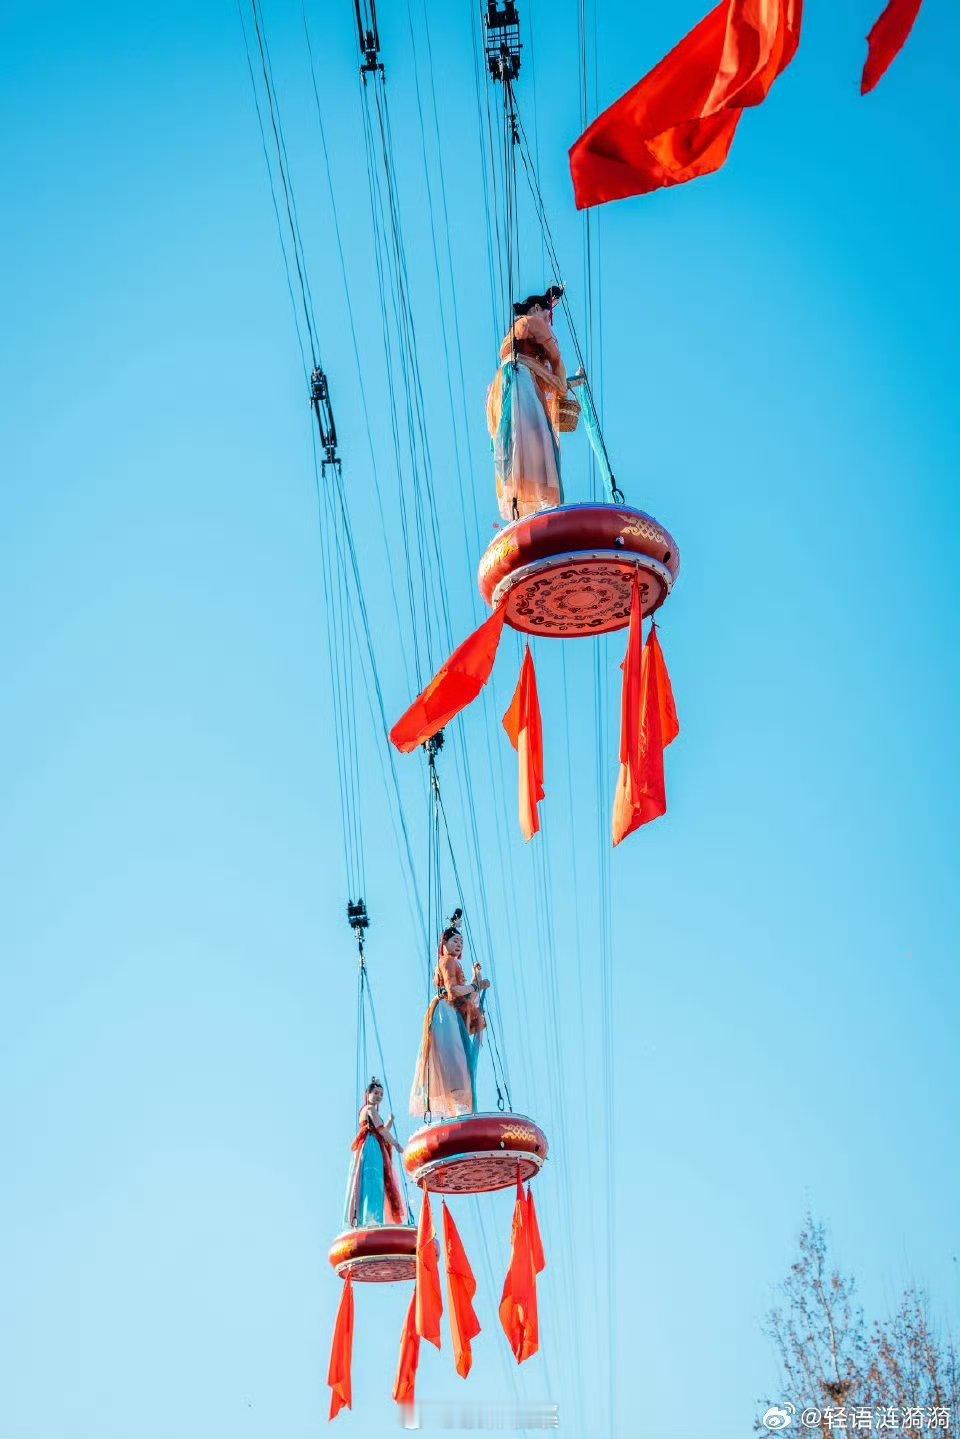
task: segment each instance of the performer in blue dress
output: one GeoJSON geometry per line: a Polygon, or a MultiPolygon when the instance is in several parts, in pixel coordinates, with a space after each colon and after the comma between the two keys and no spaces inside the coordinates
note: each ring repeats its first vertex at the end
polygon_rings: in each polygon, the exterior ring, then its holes
{"type": "Polygon", "coordinates": [[[354,1229],[387,1224],[403,1224],[408,1222],[407,1209],[394,1166],[392,1150],[402,1153],[402,1147],[393,1132],[394,1122],[392,1113],[384,1123],[379,1108],[384,1092],[379,1080],[372,1078],[365,1092],[363,1106],[360,1111],[358,1133],[351,1147],[354,1155],[348,1180],[344,1216],[345,1229],[354,1229]]]}

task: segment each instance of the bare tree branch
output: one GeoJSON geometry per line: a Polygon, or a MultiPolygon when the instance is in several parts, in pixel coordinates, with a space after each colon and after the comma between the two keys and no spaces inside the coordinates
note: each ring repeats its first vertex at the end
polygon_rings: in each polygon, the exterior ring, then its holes
{"type": "MultiPolygon", "coordinates": [[[[931,1320],[926,1293],[914,1286],[905,1291],[892,1318],[875,1320],[868,1329],[862,1308],[856,1303],[855,1279],[830,1266],[825,1227],[807,1214],[798,1242],[799,1255],[779,1287],[781,1300],[767,1315],[763,1328],[775,1347],[780,1367],[781,1399],[788,1399],[801,1411],[916,1409],[950,1411],[945,1428],[942,1419],[937,1435],[955,1439],[960,1421],[960,1358],[952,1335],[942,1337],[931,1320]]],[[[769,1431],[758,1417],[754,1428],[765,1434],[769,1431]]],[[[823,1433],[829,1428],[826,1419],[819,1426],[823,1433]]],[[[817,1427],[806,1427],[807,1434],[817,1433],[817,1427]]]]}

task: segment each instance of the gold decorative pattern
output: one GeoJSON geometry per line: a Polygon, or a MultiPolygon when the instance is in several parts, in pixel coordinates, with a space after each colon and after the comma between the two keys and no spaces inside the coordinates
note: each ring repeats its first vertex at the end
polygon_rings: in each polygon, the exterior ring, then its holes
{"type": "Polygon", "coordinates": [[[493,568],[517,556],[519,552],[519,547],[515,538],[510,536],[504,536],[489,547],[482,558],[480,570],[481,575],[485,575],[493,568]]]}
{"type": "Polygon", "coordinates": [[[518,1125],[508,1125],[503,1128],[501,1134],[504,1141],[516,1143],[520,1147],[531,1150],[536,1153],[540,1151],[540,1136],[539,1132],[530,1127],[518,1125]]]}
{"type": "Polygon", "coordinates": [[[409,1171],[427,1158],[430,1134],[416,1142],[411,1142],[406,1145],[403,1156],[405,1166],[409,1171]]]}
{"type": "Polygon", "coordinates": [[[632,516],[628,523],[623,526],[620,531],[621,538],[628,536],[640,539],[644,539],[663,548],[670,548],[672,544],[665,532],[657,525],[651,521],[632,516]]]}

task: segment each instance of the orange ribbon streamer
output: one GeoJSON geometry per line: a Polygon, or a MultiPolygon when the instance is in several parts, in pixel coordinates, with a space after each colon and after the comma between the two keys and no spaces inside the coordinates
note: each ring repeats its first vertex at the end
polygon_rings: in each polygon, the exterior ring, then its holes
{"type": "Polygon", "coordinates": [[[518,756],[519,820],[520,828],[525,840],[529,841],[540,829],[538,805],[545,798],[542,724],[535,669],[529,642],[526,647],[517,687],[510,705],[503,718],[503,726],[518,756]]]}
{"type": "Polygon", "coordinates": [[[440,1321],[443,1309],[439,1270],[439,1260],[430,1204],[429,1194],[425,1189],[418,1228],[416,1257],[415,1304],[416,1332],[422,1338],[432,1343],[439,1349],[441,1345],[440,1321]]]}
{"type": "Polygon", "coordinates": [[[532,1264],[536,1275],[542,1273],[546,1267],[546,1261],[531,1186],[528,1182],[526,1189],[525,1208],[525,1215],[532,1264]]]}
{"type": "Polygon", "coordinates": [[[352,1408],[352,1395],[351,1372],[354,1325],[354,1299],[351,1280],[348,1276],[344,1284],[333,1336],[327,1381],[331,1389],[329,1420],[334,1419],[343,1407],[352,1408]]]}
{"type": "Polygon", "coordinates": [[[641,644],[642,620],[639,580],[634,581],[627,651],[623,665],[621,724],[620,771],[614,802],[612,828],[613,844],[617,845],[634,830],[664,814],[667,808],[663,756],[663,724],[673,739],[679,730],[669,679],[654,629],[645,651],[641,644]],[[661,694],[660,683],[663,676],[666,689],[661,694]]]}
{"type": "Polygon", "coordinates": [[[443,1205],[443,1225],[446,1262],[449,1318],[457,1372],[463,1379],[469,1375],[472,1365],[472,1353],[471,1340],[481,1332],[481,1327],[473,1306],[477,1284],[452,1215],[444,1200],[443,1205]]]}
{"type": "Polygon", "coordinates": [[[522,1363],[539,1351],[539,1332],[535,1258],[531,1244],[531,1235],[526,1198],[518,1168],[517,1195],[513,1218],[510,1264],[505,1278],[499,1310],[501,1323],[517,1362],[522,1363]]]}
{"type": "Polygon", "coordinates": [[[412,1407],[415,1401],[415,1382],[419,1363],[420,1339],[416,1325],[416,1313],[417,1295],[415,1290],[409,1305],[401,1338],[398,1367],[392,1396],[396,1402],[406,1408],[412,1407]]]}
{"type": "Polygon", "coordinates": [[[662,745],[665,750],[680,733],[680,728],[670,678],[659,642],[657,624],[651,621],[651,628],[645,648],[644,663],[651,663],[654,668],[654,675],[659,705],[661,738],[662,745]]]}

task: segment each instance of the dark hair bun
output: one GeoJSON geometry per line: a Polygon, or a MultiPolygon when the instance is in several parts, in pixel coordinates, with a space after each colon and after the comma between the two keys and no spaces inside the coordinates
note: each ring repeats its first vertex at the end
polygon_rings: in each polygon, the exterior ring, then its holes
{"type": "Polygon", "coordinates": [[[516,317],[529,313],[536,307],[543,309],[551,309],[560,299],[564,293],[564,286],[555,284],[550,286],[543,294],[530,295],[522,301],[513,303],[513,310],[516,317]]]}

